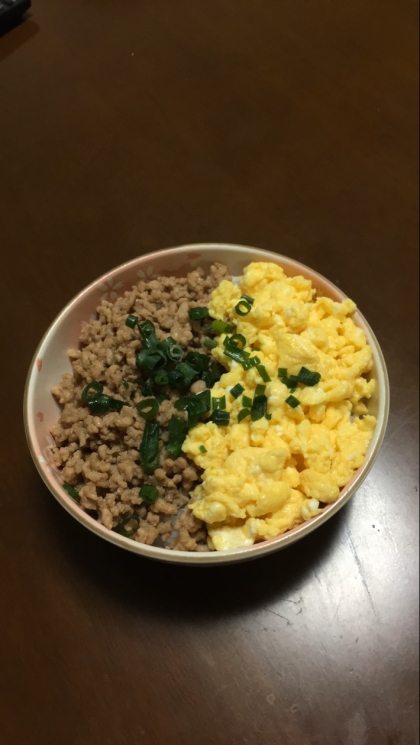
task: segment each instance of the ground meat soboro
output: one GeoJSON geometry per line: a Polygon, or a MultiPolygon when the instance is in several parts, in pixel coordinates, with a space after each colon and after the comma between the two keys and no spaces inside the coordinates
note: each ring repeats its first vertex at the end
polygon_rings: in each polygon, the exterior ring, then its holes
{"type": "MultiPolygon", "coordinates": [[[[160,341],[170,336],[185,350],[209,354],[207,347],[203,345],[205,320],[191,321],[188,313],[191,308],[206,306],[211,292],[224,278],[229,279],[226,266],[215,263],[207,277],[200,267],[183,278],[163,277],[147,282],[141,281],[113,304],[103,300],[97,310],[97,318],[84,326],[80,338],[80,347],[69,351],[74,374],[64,374],[61,382],[51,391],[63,408],[60,420],[51,431],[57,445],[53,449],[54,460],[62,472],[63,480],[77,489],[81,507],[90,512],[108,529],[117,529],[129,515],[136,515],[139,523],[133,538],[140,543],[161,545],[171,537],[169,548],[191,551],[206,551],[207,547],[205,526],[193,516],[188,508],[190,493],[200,478],[197,467],[185,457],[171,458],[165,450],[169,435],[167,426],[173,414],[182,417],[187,415],[175,409],[173,404],[181,395],[177,389],[163,388],[161,392],[168,396],[160,405],[157,417],[160,427],[160,445],[159,466],[152,475],[144,473],[139,460],[139,451],[146,420],[138,413],[136,405],[151,394],[145,390],[136,362],[136,354],[143,347],[139,330],[126,325],[127,316],[132,313],[141,321],[148,319],[155,325],[155,332],[160,341]],[[103,393],[126,403],[121,410],[95,415],[82,400],[82,391],[92,380],[103,384],[103,393]],[[158,496],[154,504],[147,504],[138,494],[143,483],[157,487],[158,496]]],[[[202,379],[191,384],[190,393],[199,393],[207,386],[202,379]]]]}

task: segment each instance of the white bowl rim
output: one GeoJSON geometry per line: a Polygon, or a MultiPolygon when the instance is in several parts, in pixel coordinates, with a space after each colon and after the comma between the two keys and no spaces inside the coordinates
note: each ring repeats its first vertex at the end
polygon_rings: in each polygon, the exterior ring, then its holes
{"type": "Polygon", "coordinates": [[[49,490],[62,506],[83,525],[96,534],[111,543],[141,556],[170,563],[200,566],[218,565],[245,561],[264,556],[286,547],[303,538],[328,520],[343,507],[359,487],[370,471],[376,459],[384,438],[388,419],[390,398],[389,383],[385,360],[378,341],[369,324],[359,310],[354,314],[358,323],[363,326],[376,359],[377,383],[380,393],[376,427],[364,462],[343,490],[336,502],[327,506],[321,514],[272,539],[256,543],[251,546],[224,551],[198,552],[175,551],[139,543],[108,529],[82,510],[47,474],[40,466],[33,444],[36,438],[30,415],[30,404],[33,391],[36,358],[42,357],[42,352],[56,328],[82,296],[88,293],[100,283],[105,283],[118,272],[163,253],[172,255],[225,249],[251,255],[259,254],[260,259],[283,264],[298,272],[300,268],[331,288],[343,300],[348,297],[335,284],[319,273],[299,261],[275,252],[238,244],[210,243],[199,243],[182,245],[145,254],[116,266],[93,281],[73,297],[54,319],[41,339],[31,361],[25,384],[23,407],[25,434],[31,455],[39,474],[49,490]]]}

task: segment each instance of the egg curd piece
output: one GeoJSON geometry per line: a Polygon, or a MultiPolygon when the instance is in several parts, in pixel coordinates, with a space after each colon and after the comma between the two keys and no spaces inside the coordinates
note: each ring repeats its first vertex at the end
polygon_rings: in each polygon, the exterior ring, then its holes
{"type": "Polygon", "coordinates": [[[375,418],[367,415],[366,402],[374,393],[375,381],[366,377],[372,368],[373,356],[362,329],[358,328],[351,317],[357,306],[349,298],[340,304],[326,297],[316,297],[310,281],[301,276],[287,277],[282,268],[273,263],[257,262],[246,267],[239,286],[224,279],[213,292],[209,304],[211,317],[227,322],[246,339],[245,350],[251,358],[256,354],[270,380],[264,379],[256,366],[245,370],[241,363],[226,355],[224,342],[231,333],[215,336],[217,345],[211,352],[227,371],[211,391],[212,397],[226,396],[226,410],[231,417],[227,426],[219,426],[212,422],[200,423],[190,430],[183,446],[183,451],[203,469],[202,483],[195,489],[190,507],[196,517],[208,523],[209,547],[218,550],[234,549],[277,536],[320,513],[325,505],[333,502],[364,461],[376,423],[375,418]],[[278,375],[278,368],[286,369],[288,375],[297,375],[303,366],[322,377],[314,386],[298,384],[292,394],[298,401],[296,408],[287,403],[291,390],[278,375]],[[249,415],[238,423],[238,415],[244,407],[243,396],[253,400],[257,385],[265,384],[267,414],[253,421],[249,415]],[[249,312],[242,316],[235,309],[243,293],[254,299],[249,312]],[[236,400],[230,392],[238,382],[245,390],[236,400]]]}

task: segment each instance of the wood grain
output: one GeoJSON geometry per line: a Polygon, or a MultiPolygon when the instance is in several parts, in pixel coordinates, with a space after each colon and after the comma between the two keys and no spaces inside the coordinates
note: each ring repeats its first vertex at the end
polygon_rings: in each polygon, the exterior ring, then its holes
{"type": "Polygon", "coordinates": [[[417,3],[411,0],[258,0],[123,0],[119,4],[95,0],[36,0],[30,18],[0,39],[0,203],[2,384],[0,570],[0,742],[4,745],[274,745],[413,745],[418,742],[417,693],[418,555],[417,408],[417,3]],[[359,304],[381,342],[391,377],[392,409],[386,441],[373,471],[350,503],[323,528],[285,551],[254,563],[230,568],[195,570],[143,561],[106,544],[82,528],[56,504],[39,479],[26,448],[20,413],[26,370],[40,336],[64,304],[87,283],[111,267],[150,250],[199,241],[222,241],[255,245],[295,257],[332,279],[359,304]]]}

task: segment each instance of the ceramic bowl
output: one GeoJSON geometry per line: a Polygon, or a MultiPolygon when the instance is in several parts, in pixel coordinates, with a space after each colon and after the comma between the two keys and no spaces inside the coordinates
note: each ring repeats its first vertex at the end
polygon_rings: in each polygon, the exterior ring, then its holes
{"type": "Polygon", "coordinates": [[[124,549],[146,557],[167,562],[200,566],[232,563],[260,557],[286,547],[318,528],[343,507],[367,476],[378,454],[386,428],[389,404],[389,388],[385,362],[377,340],[370,327],[360,312],[356,312],[353,319],[365,332],[373,351],[374,363],[372,374],[377,380],[376,392],[368,404],[369,412],[377,417],[377,424],[364,462],[341,492],[337,501],[327,506],[321,514],[278,537],[243,548],[228,551],[199,553],[176,551],[141,544],[110,531],[81,509],[64,491],[60,471],[55,467],[50,448],[54,443],[49,429],[60,417],[60,408],[51,394],[51,387],[60,381],[62,373],[72,370],[67,353],[68,349],[77,347],[81,327],[95,315],[95,310],[102,299],[115,300],[140,279],[149,280],[160,275],[186,276],[187,272],[200,265],[207,270],[214,261],[225,263],[233,276],[241,275],[245,266],[254,261],[274,262],[282,267],[287,275],[292,276],[299,274],[311,280],[314,286],[337,302],[347,297],[331,282],[313,270],[290,258],[259,249],[227,244],[198,244],[173,248],[142,256],[115,268],[93,282],[68,303],[47,330],[36,351],[28,373],[24,401],[24,422],[29,449],[39,473],[50,491],[64,508],[84,526],[104,539],[124,549]]]}

